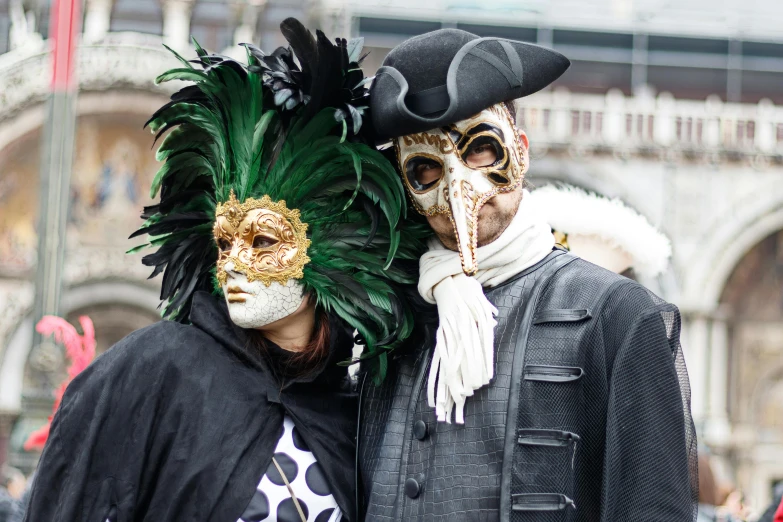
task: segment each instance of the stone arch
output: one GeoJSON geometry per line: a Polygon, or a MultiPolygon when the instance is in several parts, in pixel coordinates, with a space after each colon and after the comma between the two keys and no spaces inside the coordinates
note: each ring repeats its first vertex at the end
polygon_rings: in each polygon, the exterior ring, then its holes
{"type": "Polygon", "coordinates": [[[766,436],[763,431],[778,431],[783,425],[783,369],[783,351],[781,343],[783,339],[783,276],[780,272],[780,257],[783,253],[783,226],[752,246],[734,267],[726,282],[720,297],[720,312],[728,328],[729,366],[730,374],[727,383],[730,398],[729,415],[734,423],[751,425],[759,436],[766,436]],[[778,404],[773,404],[776,395],[778,404]]]}
{"type": "MultiPolygon", "coordinates": [[[[159,93],[120,90],[115,90],[83,93],[78,97],[76,110],[78,116],[110,114],[128,114],[148,117],[165,102],[166,98],[159,93]]],[[[44,105],[34,105],[21,110],[14,118],[0,122],[0,151],[41,128],[46,118],[44,105]]]]}
{"type": "Polygon", "coordinates": [[[731,273],[743,257],[752,247],[771,234],[783,228],[783,193],[779,186],[779,180],[772,178],[767,186],[761,188],[746,199],[736,201],[729,216],[716,222],[712,232],[701,243],[701,248],[686,266],[681,306],[691,310],[706,312],[712,311],[717,307],[722,292],[731,273]]]}
{"type": "MultiPolygon", "coordinates": [[[[64,317],[72,312],[92,306],[111,305],[119,304],[138,309],[157,315],[157,308],[160,302],[157,290],[132,281],[92,281],[70,288],[64,293],[60,312],[64,317]]],[[[25,370],[31,352],[33,327],[31,313],[29,310],[9,337],[9,341],[0,364],[0,411],[17,411],[21,410],[25,370]]]]}

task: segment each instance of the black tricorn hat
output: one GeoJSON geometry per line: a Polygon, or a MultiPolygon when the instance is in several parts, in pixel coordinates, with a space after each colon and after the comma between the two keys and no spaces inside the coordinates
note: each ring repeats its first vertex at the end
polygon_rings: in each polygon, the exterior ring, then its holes
{"type": "Polygon", "coordinates": [[[453,123],[474,115],[495,104],[529,95],[541,90],[562,75],[570,65],[570,61],[560,53],[532,44],[500,38],[483,37],[458,29],[441,29],[408,39],[390,51],[376,75],[371,91],[371,107],[373,124],[380,138],[390,138],[428,130],[453,123]]]}

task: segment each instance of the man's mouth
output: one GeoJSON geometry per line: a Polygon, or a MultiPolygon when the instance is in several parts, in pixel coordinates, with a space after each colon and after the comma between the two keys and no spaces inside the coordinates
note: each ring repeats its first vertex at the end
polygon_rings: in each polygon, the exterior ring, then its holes
{"type": "Polygon", "coordinates": [[[243,291],[240,287],[231,285],[226,290],[226,295],[228,303],[241,303],[245,302],[247,297],[249,294],[243,291]]]}

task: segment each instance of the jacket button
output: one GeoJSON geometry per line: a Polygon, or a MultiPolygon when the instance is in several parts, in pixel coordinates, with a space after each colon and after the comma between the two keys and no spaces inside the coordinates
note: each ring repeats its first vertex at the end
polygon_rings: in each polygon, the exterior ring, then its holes
{"type": "Polygon", "coordinates": [[[409,498],[414,499],[418,497],[421,491],[421,486],[419,482],[414,478],[408,478],[405,483],[404,487],[405,493],[409,498]]]}
{"type": "Polygon", "coordinates": [[[413,434],[416,439],[420,440],[424,440],[427,436],[428,432],[428,428],[426,423],[422,420],[419,420],[414,423],[413,430],[413,434]]]}

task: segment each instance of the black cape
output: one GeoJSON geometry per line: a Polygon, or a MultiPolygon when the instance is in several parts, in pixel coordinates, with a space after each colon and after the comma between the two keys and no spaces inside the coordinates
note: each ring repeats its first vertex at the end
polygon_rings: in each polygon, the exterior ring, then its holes
{"type": "Polygon", "coordinates": [[[202,291],[195,296],[191,314],[192,325],[163,321],[131,334],[102,355],[70,384],[52,424],[50,436],[41,458],[26,518],[28,522],[71,521],[153,522],[196,521],[234,522],[242,515],[271,460],[287,411],[322,467],[337,502],[347,520],[356,521],[354,500],[355,468],[356,397],[348,385],[346,369],[335,364],[350,354],[352,335],[336,318],[331,320],[331,353],[321,368],[307,376],[279,385],[266,358],[242,329],[231,323],[224,303],[202,291]]]}

